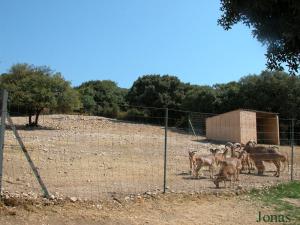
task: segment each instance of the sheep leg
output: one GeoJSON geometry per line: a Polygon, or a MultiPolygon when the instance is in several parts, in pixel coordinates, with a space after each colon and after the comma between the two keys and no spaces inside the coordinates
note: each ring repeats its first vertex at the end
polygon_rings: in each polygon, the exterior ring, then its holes
{"type": "Polygon", "coordinates": [[[265,167],[262,161],[260,160],[255,160],[254,162],[256,167],[258,171],[258,175],[263,175],[265,170],[265,167]]]}
{"type": "Polygon", "coordinates": [[[209,167],[210,175],[211,180],[213,177],[213,165],[210,165],[209,167]]]}
{"type": "Polygon", "coordinates": [[[195,167],[194,165],[194,175],[197,179],[199,175],[199,171],[201,168],[201,164],[199,163],[198,165],[197,163],[195,167]]]}
{"type": "Polygon", "coordinates": [[[235,174],[235,180],[238,181],[239,181],[239,178],[240,170],[237,169],[236,173],[235,174]]]}
{"type": "Polygon", "coordinates": [[[280,161],[278,161],[274,160],[273,162],[276,167],[276,171],[274,175],[274,176],[279,177],[280,175],[280,168],[281,164],[280,161]]]}
{"type": "Polygon", "coordinates": [[[238,171],[235,171],[235,172],[233,176],[235,181],[239,181],[238,175],[238,171]]]}
{"type": "Polygon", "coordinates": [[[248,155],[246,161],[248,169],[248,174],[252,173],[251,172],[252,165],[250,161],[249,157],[248,155]]]}
{"type": "Polygon", "coordinates": [[[193,167],[192,159],[191,156],[189,160],[190,162],[190,175],[192,175],[193,167]]]}

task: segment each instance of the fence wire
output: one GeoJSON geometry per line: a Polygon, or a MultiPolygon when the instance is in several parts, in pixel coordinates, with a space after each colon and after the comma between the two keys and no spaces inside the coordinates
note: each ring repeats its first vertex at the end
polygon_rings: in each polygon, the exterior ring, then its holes
{"type": "MultiPolygon", "coordinates": [[[[211,141],[206,139],[206,120],[214,114],[208,114],[175,110],[169,110],[168,116],[166,172],[166,178],[164,182],[165,114],[165,109],[161,109],[123,106],[123,111],[136,111],[129,116],[119,119],[114,119],[98,116],[59,114],[40,115],[39,127],[31,128],[26,125],[28,118],[18,112],[11,112],[13,121],[19,132],[50,193],[57,196],[76,197],[87,200],[98,200],[117,195],[130,195],[148,192],[162,192],[166,181],[166,191],[183,192],[192,192],[213,191],[217,189],[209,176],[210,174],[206,167],[202,168],[197,179],[190,174],[189,151],[196,151],[203,155],[210,154],[209,148],[224,148],[224,142],[211,141]]],[[[266,170],[264,176],[258,176],[256,170],[249,174],[243,170],[238,183],[242,188],[259,187],[293,179],[300,179],[300,151],[299,147],[300,139],[299,121],[295,121],[294,139],[292,144],[291,126],[291,119],[279,119],[279,126],[280,142],[279,151],[287,154],[291,164],[292,147],[294,143],[293,172],[291,176],[291,165],[286,170],[282,171],[279,178],[273,176],[276,167],[269,162],[265,162],[266,170]]],[[[4,169],[3,186],[4,190],[21,194],[39,195],[42,193],[26,160],[11,130],[7,128],[5,137],[4,158],[4,169]]],[[[259,143],[268,143],[270,131],[266,127],[257,127],[258,131],[257,135],[259,143]]],[[[218,173],[219,167],[215,166],[214,174],[218,173]]],[[[245,128],[244,132],[251,132],[245,128]]],[[[226,125],[231,126],[230,122],[226,125]]]]}

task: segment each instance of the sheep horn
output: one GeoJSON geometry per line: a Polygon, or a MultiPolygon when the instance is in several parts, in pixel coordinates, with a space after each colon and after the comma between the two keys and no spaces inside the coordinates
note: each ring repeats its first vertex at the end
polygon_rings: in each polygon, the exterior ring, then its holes
{"type": "Polygon", "coordinates": [[[257,143],[253,140],[249,140],[246,145],[247,147],[247,145],[251,147],[254,147],[256,144],[257,143]]]}
{"type": "Polygon", "coordinates": [[[228,146],[229,146],[231,150],[234,146],[231,142],[227,142],[225,145],[226,150],[228,146]]]}
{"type": "Polygon", "coordinates": [[[234,146],[234,148],[239,148],[240,151],[242,147],[240,143],[235,143],[234,146]]]}

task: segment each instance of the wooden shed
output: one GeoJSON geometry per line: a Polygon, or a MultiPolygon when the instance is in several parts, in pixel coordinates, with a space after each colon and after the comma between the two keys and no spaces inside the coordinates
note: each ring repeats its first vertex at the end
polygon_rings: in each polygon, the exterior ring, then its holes
{"type": "Polygon", "coordinates": [[[228,141],[233,142],[246,143],[250,140],[254,140],[258,143],[265,144],[271,144],[278,145],[280,144],[279,131],[279,123],[278,114],[269,112],[257,111],[245,109],[239,109],[232,111],[211,117],[206,119],[206,135],[207,139],[221,141],[228,141]]]}

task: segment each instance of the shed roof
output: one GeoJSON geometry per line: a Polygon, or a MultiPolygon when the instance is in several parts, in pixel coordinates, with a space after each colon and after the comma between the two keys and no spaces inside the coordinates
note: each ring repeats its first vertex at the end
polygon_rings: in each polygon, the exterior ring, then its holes
{"type": "Polygon", "coordinates": [[[213,116],[212,116],[206,119],[208,119],[213,118],[218,116],[221,115],[229,113],[236,111],[248,111],[257,113],[261,115],[270,115],[275,116],[279,114],[280,113],[278,113],[263,111],[248,109],[239,108],[239,109],[234,110],[230,111],[220,114],[213,116]]]}

